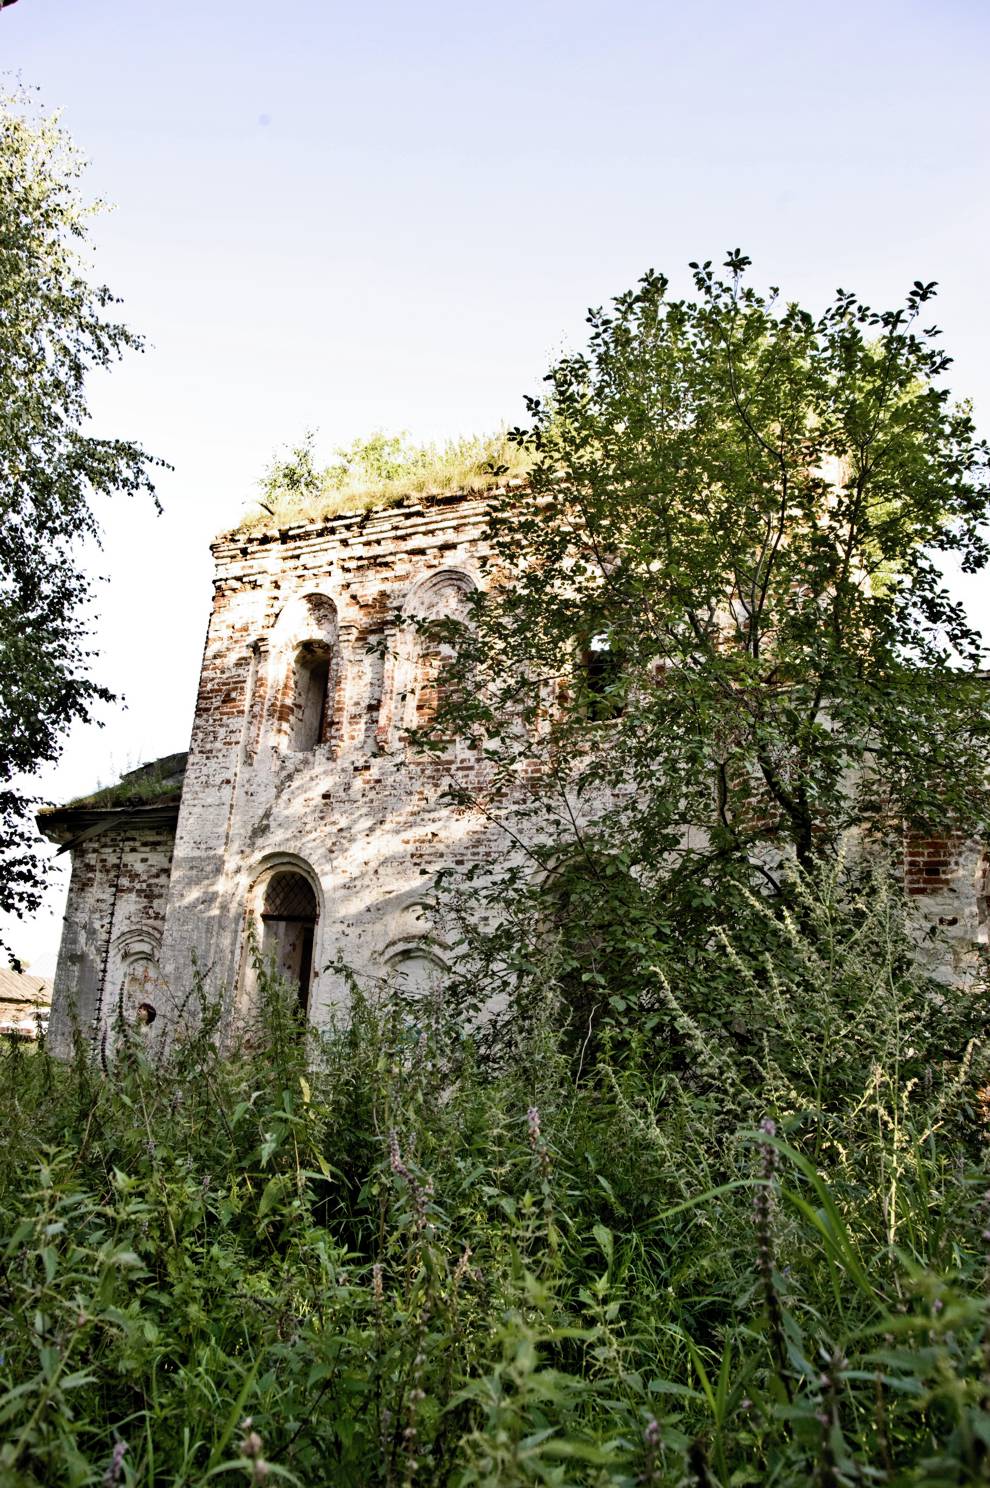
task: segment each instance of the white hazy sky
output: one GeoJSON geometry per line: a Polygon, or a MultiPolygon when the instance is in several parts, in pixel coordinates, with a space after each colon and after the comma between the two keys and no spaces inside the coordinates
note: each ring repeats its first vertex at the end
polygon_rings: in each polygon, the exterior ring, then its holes
{"type": "MultiPolygon", "coordinates": [[[[122,500],[107,505],[95,628],[96,675],[126,700],[104,713],[104,728],[77,729],[40,791],[63,801],[146,759],[186,747],[210,596],[209,539],[238,515],[274,450],[314,427],[325,451],[378,428],[434,439],[518,422],[551,357],[582,339],[585,308],[627,288],[651,265],[688,288],[687,262],[739,244],[754,258],[756,277],[817,308],[839,284],[881,303],[897,301],[915,278],[937,279],[954,389],[990,409],[986,86],[990,12],[984,0],[758,0],[690,5],[663,0],[501,0],[501,4],[238,0],[22,0],[0,13],[0,68],[37,87],[91,161],[87,188],[116,207],[95,226],[96,270],[125,301],[124,317],[148,338],[148,351],[91,388],[99,429],[137,438],[176,467],[159,482],[164,515],[122,500]]],[[[14,945],[40,975],[53,972],[66,887],[63,871],[35,922],[9,929],[14,945]]],[[[966,588],[975,611],[990,619],[981,579],[966,588]]]]}

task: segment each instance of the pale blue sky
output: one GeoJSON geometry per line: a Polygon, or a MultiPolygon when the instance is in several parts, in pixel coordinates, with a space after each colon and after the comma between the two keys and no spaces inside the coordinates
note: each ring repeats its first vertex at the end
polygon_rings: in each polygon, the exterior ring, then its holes
{"type": "MultiPolygon", "coordinates": [[[[978,0],[752,4],[586,3],[417,4],[193,0],[23,0],[0,14],[0,67],[37,86],[92,162],[88,188],[117,206],[95,229],[98,271],[125,300],[125,317],[149,338],[149,352],[92,389],[100,426],[141,440],[176,466],[161,482],[164,516],[122,501],[107,508],[97,631],[100,678],[128,698],[99,729],[78,730],[42,789],[58,800],[112,779],[132,763],[186,746],[210,592],[209,538],[233,521],[274,449],[314,426],[326,450],[377,427],[437,438],[523,420],[523,401],[560,347],[580,341],[585,309],[628,287],[650,265],[688,287],[687,262],[739,244],[754,258],[756,276],[817,308],[838,284],[883,303],[897,299],[915,278],[937,279],[954,389],[990,409],[990,311],[986,291],[989,8],[978,0]]],[[[62,905],[57,888],[36,923],[10,931],[39,974],[52,971],[62,905]]],[[[968,591],[988,616],[981,580],[968,591]]]]}

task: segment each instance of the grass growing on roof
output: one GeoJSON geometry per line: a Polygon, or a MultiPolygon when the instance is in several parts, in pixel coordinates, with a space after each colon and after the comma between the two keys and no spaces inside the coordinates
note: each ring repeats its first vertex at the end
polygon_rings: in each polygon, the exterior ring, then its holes
{"type": "Polygon", "coordinates": [[[65,809],[108,809],[155,804],[180,795],[185,768],[186,754],[173,754],[145,764],[125,773],[119,781],[68,802],[65,809]]]}
{"type": "Polygon", "coordinates": [[[398,504],[405,497],[424,497],[487,490],[507,479],[521,479],[528,473],[532,458],[502,432],[488,436],[466,437],[439,444],[414,444],[404,435],[390,435],[380,431],[335,451],[334,459],[324,467],[317,463],[312,434],[286,455],[274,459],[259,484],[260,492],[241,522],[240,530],[258,530],[320,520],[345,513],[398,504]]]}

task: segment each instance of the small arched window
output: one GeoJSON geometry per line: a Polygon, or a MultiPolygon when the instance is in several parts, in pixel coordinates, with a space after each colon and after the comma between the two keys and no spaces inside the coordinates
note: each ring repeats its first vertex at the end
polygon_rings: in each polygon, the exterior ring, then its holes
{"type": "Polygon", "coordinates": [[[289,600],[275,624],[267,666],[268,713],[271,742],[279,749],[297,753],[310,752],[322,745],[335,743],[334,730],[339,727],[344,702],[340,695],[343,673],[336,606],[327,595],[313,593],[289,600]]]}
{"type": "Polygon", "coordinates": [[[292,682],[292,709],[290,747],[294,752],[305,752],[329,741],[333,714],[334,657],[330,647],[321,642],[305,642],[297,649],[292,682]]]}
{"type": "Polygon", "coordinates": [[[625,706],[624,671],[624,657],[607,631],[585,638],[580,650],[581,696],[588,720],[596,722],[612,721],[622,716],[625,706]]]}
{"type": "Polygon", "coordinates": [[[304,1017],[308,1014],[313,968],[315,929],[318,916],[318,904],[314,888],[303,874],[288,868],[273,872],[266,885],[261,907],[262,933],[262,959],[269,964],[273,964],[277,974],[297,989],[299,1008],[304,1017]]]}

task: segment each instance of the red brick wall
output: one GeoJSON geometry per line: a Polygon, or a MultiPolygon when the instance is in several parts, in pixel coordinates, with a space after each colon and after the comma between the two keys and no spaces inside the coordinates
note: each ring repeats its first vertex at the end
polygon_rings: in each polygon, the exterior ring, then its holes
{"type": "Polygon", "coordinates": [[[919,832],[910,832],[905,833],[905,886],[910,895],[927,895],[941,892],[950,884],[958,868],[961,843],[953,836],[932,836],[919,832]]]}

